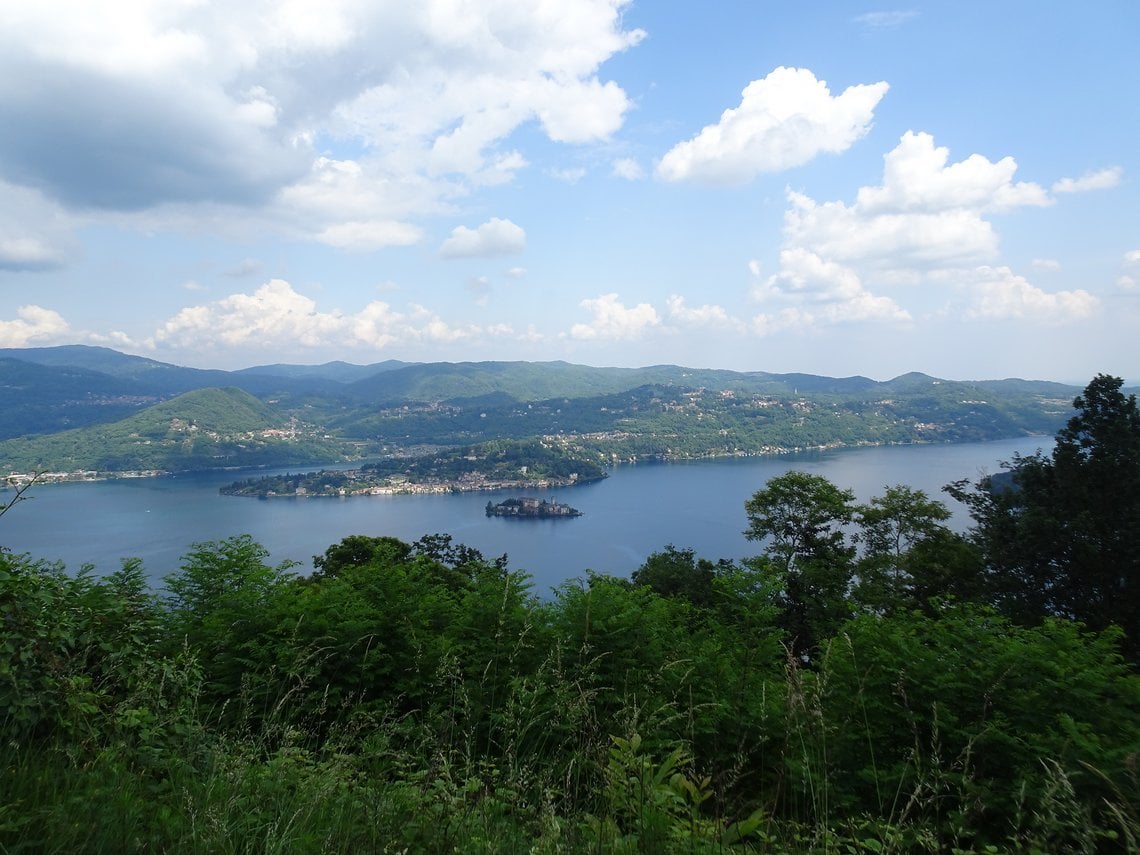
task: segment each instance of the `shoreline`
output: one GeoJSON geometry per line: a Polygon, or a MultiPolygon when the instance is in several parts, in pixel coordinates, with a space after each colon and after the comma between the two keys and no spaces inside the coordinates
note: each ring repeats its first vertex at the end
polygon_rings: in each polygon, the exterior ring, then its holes
{"type": "MultiPolygon", "coordinates": [[[[665,463],[734,458],[773,457],[796,453],[896,446],[957,445],[969,442],[991,442],[1050,435],[1029,433],[1016,436],[1006,436],[960,442],[925,440],[906,442],[871,442],[829,443],[824,445],[787,447],[768,446],[754,451],[737,451],[688,455],[665,454],[624,457],[613,456],[608,466],[613,468],[646,463],[665,463]]],[[[473,486],[465,485],[459,482],[409,484],[405,486],[380,486],[348,492],[281,494],[266,497],[282,498],[333,497],[343,495],[400,495],[424,493],[470,492],[528,488],[545,489],[569,486],[590,481],[559,483],[549,480],[542,482],[515,481],[473,486]]],[[[10,473],[4,476],[0,491],[30,486],[72,483],[87,483],[124,479],[157,478],[181,473],[168,470],[153,469],[116,471],[92,470],[77,470],[68,472],[10,473]]],[[[196,474],[244,471],[244,467],[220,467],[215,469],[182,470],[196,474]]],[[[335,463],[331,462],[321,465],[301,466],[304,472],[343,471],[328,469],[335,463]]],[[[272,467],[283,470],[289,466],[272,467]]]]}

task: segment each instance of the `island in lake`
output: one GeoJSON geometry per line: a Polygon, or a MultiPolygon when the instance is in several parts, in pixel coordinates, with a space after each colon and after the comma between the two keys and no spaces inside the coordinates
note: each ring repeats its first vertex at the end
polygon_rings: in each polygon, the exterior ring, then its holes
{"type": "Polygon", "coordinates": [[[511,498],[497,504],[487,503],[485,510],[487,516],[501,516],[542,519],[551,518],[569,518],[581,516],[581,512],[574,508],[556,501],[541,500],[536,498],[526,497],[522,498],[511,498]]]}

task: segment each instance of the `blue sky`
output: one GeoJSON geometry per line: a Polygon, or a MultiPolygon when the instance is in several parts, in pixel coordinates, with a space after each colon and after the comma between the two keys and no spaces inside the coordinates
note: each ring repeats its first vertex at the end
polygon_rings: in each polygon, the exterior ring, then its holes
{"type": "Polygon", "coordinates": [[[1082,383],[1101,371],[1140,381],[1140,58],[1140,3],[921,2],[889,7],[843,2],[678,2],[674,0],[422,0],[418,2],[142,0],[110,5],[48,0],[40,3],[0,2],[0,347],[93,343],[188,366],[234,368],[270,362],[544,360],[627,366],[659,364],[886,378],[913,370],[953,379],[1021,377],[1082,383]]]}

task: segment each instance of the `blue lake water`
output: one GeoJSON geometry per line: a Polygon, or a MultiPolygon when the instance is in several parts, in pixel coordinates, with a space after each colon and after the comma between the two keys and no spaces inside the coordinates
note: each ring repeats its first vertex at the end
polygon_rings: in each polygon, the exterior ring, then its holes
{"type": "MultiPolygon", "coordinates": [[[[579,519],[522,520],[485,516],[484,505],[515,494],[482,493],[261,500],[220,496],[217,488],[245,475],[234,472],[42,486],[0,518],[0,544],[13,551],[64,563],[71,570],[90,563],[98,574],[115,570],[123,557],[138,557],[155,581],[175,570],[191,544],[247,533],[268,548],[274,562],[293,560],[310,569],[313,557],[349,534],[392,535],[411,542],[428,533],[446,533],[491,557],[507,553],[512,567],[528,570],[540,595],[567,579],[583,575],[586,569],[628,576],[650,554],[672,544],[711,559],[744,557],[758,553],[758,546],[744,539],[744,502],[770,478],[795,468],[824,476],[866,502],[890,485],[907,484],[946,502],[960,530],[970,523],[962,508],[940,490],[947,482],[999,471],[1001,462],[1053,446],[1051,436],[984,443],[882,447],[766,457],[620,467],[599,483],[534,493],[572,505],[584,513],[579,519]]],[[[11,492],[0,495],[0,503],[10,500],[11,492]]]]}

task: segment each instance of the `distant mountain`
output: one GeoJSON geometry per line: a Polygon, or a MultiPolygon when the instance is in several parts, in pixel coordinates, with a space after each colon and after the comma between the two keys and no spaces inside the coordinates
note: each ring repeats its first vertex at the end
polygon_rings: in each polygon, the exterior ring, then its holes
{"type": "Polygon", "coordinates": [[[238,375],[246,374],[267,375],[276,377],[321,379],[344,383],[352,383],[384,372],[398,370],[415,364],[392,359],[368,365],[359,365],[338,361],[330,362],[318,365],[275,364],[256,366],[233,372],[238,375]]]}
{"type": "Polygon", "coordinates": [[[79,345],[44,348],[0,349],[0,356],[45,366],[77,368],[135,382],[137,390],[167,396],[199,388],[230,384],[227,378],[228,372],[180,367],[147,358],[124,354],[109,348],[79,345]]]}
{"type": "MultiPolygon", "coordinates": [[[[0,439],[32,434],[44,434],[75,427],[113,422],[145,406],[197,389],[236,387],[258,397],[327,397],[344,384],[321,376],[253,371],[241,372],[187,368],[122,353],[106,348],[76,345],[47,348],[0,349],[0,403],[8,405],[0,408],[0,439]]],[[[361,372],[372,370],[361,366],[361,372]]]]}
{"type": "Polygon", "coordinates": [[[120,419],[144,406],[156,403],[161,397],[139,387],[137,383],[83,368],[68,366],[52,367],[0,356],[0,439],[31,434],[48,433],[120,419]]]}
{"type": "Polygon", "coordinates": [[[634,368],[593,367],[561,362],[404,363],[395,359],[364,366],[335,361],[321,365],[274,364],[232,371],[185,368],[100,347],[0,349],[0,440],[25,436],[19,443],[0,442],[0,470],[16,467],[148,469],[325,462],[363,455],[548,435],[579,437],[581,446],[614,459],[673,459],[714,454],[748,454],[779,448],[829,447],[886,442],[954,442],[1054,432],[1068,417],[1079,388],[1057,383],[1011,379],[959,383],[912,372],[883,382],[859,376],[835,378],[799,373],[742,372],[663,365],[634,368]]]}

